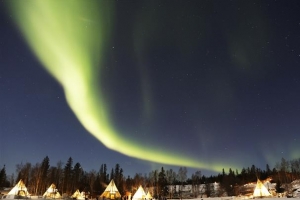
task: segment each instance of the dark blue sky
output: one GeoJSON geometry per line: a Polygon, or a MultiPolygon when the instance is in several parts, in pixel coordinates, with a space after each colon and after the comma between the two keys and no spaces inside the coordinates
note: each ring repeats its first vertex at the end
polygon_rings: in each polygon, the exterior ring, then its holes
{"type": "MultiPolygon", "coordinates": [[[[289,160],[299,158],[300,152],[299,143],[300,93],[300,18],[298,13],[300,4],[298,0],[264,1],[226,1],[222,0],[208,1],[115,1],[113,19],[110,23],[110,37],[103,51],[104,60],[98,82],[94,87],[101,89],[107,104],[108,115],[114,127],[122,137],[131,139],[132,145],[143,146],[144,144],[162,152],[166,151],[196,160],[207,165],[237,169],[254,165],[263,169],[268,163],[272,168],[283,157],[289,160]]],[[[15,164],[30,162],[35,164],[48,155],[53,166],[59,161],[66,162],[70,156],[86,170],[97,169],[105,162],[110,169],[119,163],[127,176],[137,173],[146,173],[161,167],[177,169],[178,167],[136,159],[108,149],[84,128],[67,104],[62,86],[47,72],[30,49],[12,18],[14,14],[5,7],[5,1],[0,2],[0,133],[1,139],[0,150],[0,165],[6,165],[7,174],[15,173],[15,164]]],[[[200,167],[189,168],[189,172],[200,170],[209,175],[215,173],[200,167]]],[[[147,158],[147,152],[140,151],[147,158]]]]}

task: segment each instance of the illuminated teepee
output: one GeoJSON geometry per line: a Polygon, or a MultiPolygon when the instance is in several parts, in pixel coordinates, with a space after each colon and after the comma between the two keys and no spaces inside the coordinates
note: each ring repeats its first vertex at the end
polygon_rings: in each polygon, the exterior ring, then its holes
{"type": "Polygon", "coordinates": [[[257,178],[257,182],[253,195],[253,197],[264,197],[271,196],[271,195],[267,189],[262,182],[258,179],[257,178]]]}
{"type": "Polygon", "coordinates": [[[148,199],[148,200],[153,198],[149,191],[148,191],[145,198],[148,199]]]}
{"type": "Polygon", "coordinates": [[[76,198],[77,200],[81,200],[85,199],[85,196],[84,192],[80,192],[78,189],[73,193],[74,194],[70,197],[74,199],[76,198]]]}
{"type": "Polygon", "coordinates": [[[143,190],[142,186],[139,186],[138,190],[137,190],[132,199],[135,200],[141,200],[146,198],[146,195],[144,189],[143,190]]]}
{"type": "Polygon", "coordinates": [[[100,198],[113,199],[120,198],[121,196],[121,195],[118,190],[113,180],[113,178],[105,190],[100,196],[100,198]]]}
{"type": "Polygon", "coordinates": [[[6,196],[7,199],[25,199],[29,197],[31,195],[28,192],[26,187],[23,181],[21,179],[15,186],[6,196]]]}
{"type": "Polygon", "coordinates": [[[43,195],[43,198],[49,198],[54,199],[61,198],[61,196],[57,189],[56,188],[55,184],[51,184],[50,186],[43,195]]]}

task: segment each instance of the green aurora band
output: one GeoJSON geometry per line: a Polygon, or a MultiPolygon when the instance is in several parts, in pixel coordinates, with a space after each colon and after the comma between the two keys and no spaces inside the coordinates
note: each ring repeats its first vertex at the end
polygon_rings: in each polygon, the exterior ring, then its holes
{"type": "Polygon", "coordinates": [[[109,117],[108,106],[102,97],[103,95],[98,87],[94,86],[99,83],[100,66],[103,61],[103,50],[109,40],[109,32],[111,28],[113,12],[113,6],[110,1],[79,1],[67,0],[61,1],[45,0],[41,1],[35,0],[18,0],[14,1],[8,1],[9,7],[17,24],[24,36],[30,47],[47,71],[62,85],[66,98],[67,102],[74,113],[81,123],[88,131],[108,148],[126,155],[140,159],[171,165],[184,166],[196,168],[201,168],[218,171],[225,167],[230,167],[227,165],[200,161],[192,158],[188,158],[187,155],[171,153],[167,151],[147,146],[143,143],[134,143],[115,130],[109,117]]]}

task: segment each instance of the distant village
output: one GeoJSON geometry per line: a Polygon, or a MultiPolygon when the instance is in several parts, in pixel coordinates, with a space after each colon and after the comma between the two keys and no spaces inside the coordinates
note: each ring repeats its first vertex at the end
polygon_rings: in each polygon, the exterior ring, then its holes
{"type": "Polygon", "coordinates": [[[162,166],[161,169],[152,171],[147,174],[135,174],[134,177],[124,176],[124,172],[120,165],[116,163],[115,167],[108,171],[106,164],[101,165],[99,171],[92,170],[88,172],[84,171],[80,163],[73,164],[73,159],[70,157],[65,164],[58,162],[56,166],[49,166],[50,159],[46,156],[41,163],[32,164],[28,163],[16,165],[17,176],[11,175],[7,176],[5,166],[0,170],[0,186],[1,198],[8,199],[30,198],[73,199],[93,199],[97,200],[104,199],[136,200],[157,199],[176,199],[223,198],[233,197],[246,199],[250,198],[273,197],[295,197],[300,198],[300,159],[288,161],[283,158],[276,165],[272,170],[267,164],[265,170],[261,170],[253,165],[240,171],[229,169],[226,173],[225,169],[217,175],[208,177],[201,174],[201,171],[196,171],[191,177],[187,177],[187,167],[180,167],[177,173],[171,169],[165,170],[162,166]]]}

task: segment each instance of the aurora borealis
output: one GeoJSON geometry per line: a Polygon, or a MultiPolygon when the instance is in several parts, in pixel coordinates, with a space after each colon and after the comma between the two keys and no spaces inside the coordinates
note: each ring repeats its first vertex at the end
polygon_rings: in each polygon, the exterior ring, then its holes
{"type": "Polygon", "coordinates": [[[17,20],[30,46],[46,68],[61,84],[64,90],[68,104],[84,127],[108,148],[136,158],[167,164],[182,165],[192,167],[209,167],[188,157],[179,157],[175,154],[167,153],[166,150],[162,151],[157,151],[153,149],[147,144],[133,143],[121,134],[117,132],[109,121],[106,107],[100,87],[95,87],[97,85],[97,72],[101,73],[101,59],[103,48],[101,45],[105,45],[105,41],[109,36],[105,31],[108,27],[102,25],[107,18],[99,15],[99,13],[109,12],[108,4],[100,5],[95,0],[88,3],[80,1],[70,1],[54,2],[51,0],[40,2],[33,0],[34,1],[12,3],[14,12],[18,14],[17,20]],[[92,29],[89,25],[88,21],[96,21],[92,29]],[[80,24],[81,18],[86,19],[80,24]],[[32,12],[37,9],[40,12],[32,12]],[[98,7],[100,10],[94,9],[98,7]]]}
{"type": "Polygon", "coordinates": [[[300,155],[298,130],[300,90],[299,82],[300,72],[298,68],[300,59],[299,39],[296,33],[300,28],[299,23],[293,18],[295,6],[280,2],[240,1],[134,1],[42,1],[30,0],[25,2],[17,0],[1,4],[5,17],[1,22],[7,31],[2,33],[1,56],[3,60],[2,90],[5,97],[0,111],[5,114],[1,119],[3,129],[0,134],[6,140],[13,141],[15,137],[19,147],[31,147],[21,158],[25,160],[12,160],[5,155],[14,150],[10,145],[2,147],[1,164],[11,165],[35,158],[37,162],[47,155],[64,160],[69,156],[76,157],[89,169],[107,161],[127,165],[137,172],[143,171],[136,162],[151,166],[157,165],[184,166],[217,172],[225,168],[241,168],[254,164],[259,166],[272,165],[282,157],[293,159],[300,155]],[[277,9],[281,9],[284,17],[277,17],[277,9]],[[41,153],[35,152],[42,147],[41,153]],[[64,156],[58,156],[63,150],[64,156]]]}

